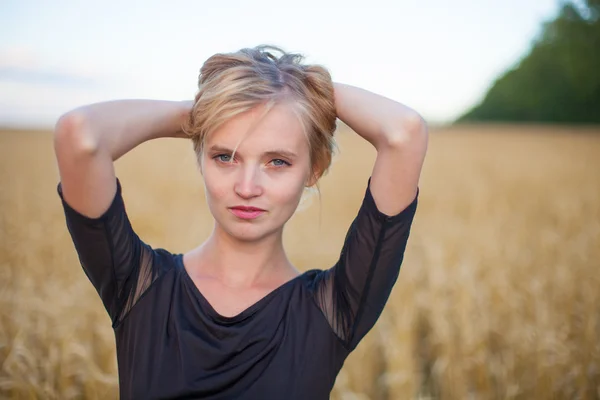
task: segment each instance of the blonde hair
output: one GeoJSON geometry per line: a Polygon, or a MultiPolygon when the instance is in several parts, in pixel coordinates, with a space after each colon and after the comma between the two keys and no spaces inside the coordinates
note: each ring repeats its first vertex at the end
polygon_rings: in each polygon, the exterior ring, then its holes
{"type": "Polygon", "coordinates": [[[316,181],[325,174],[331,164],[332,157],[335,147],[334,134],[336,127],[336,116],[333,83],[330,74],[327,69],[319,65],[303,65],[304,55],[286,52],[277,46],[269,45],[260,45],[253,48],[245,48],[233,53],[218,53],[207,59],[201,68],[198,81],[198,90],[189,120],[181,129],[191,138],[198,161],[200,160],[206,138],[222,125],[235,116],[250,110],[259,105],[266,105],[265,114],[276,104],[290,104],[301,122],[308,143],[310,154],[310,172],[316,181]],[[279,57],[272,53],[280,53],[279,57]]]}

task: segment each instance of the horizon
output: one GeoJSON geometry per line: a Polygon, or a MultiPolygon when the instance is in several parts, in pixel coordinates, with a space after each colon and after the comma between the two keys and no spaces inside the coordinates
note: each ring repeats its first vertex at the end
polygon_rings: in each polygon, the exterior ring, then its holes
{"type": "Polygon", "coordinates": [[[460,0],[451,5],[436,0],[425,6],[415,0],[397,5],[390,1],[374,0],[367,8],[351,2],[332,1],[325,4],[310,0],[301,5],[282,5],[269,0],[262,0],[249,5],[238,0],[204,9],[197,2],[181,1],[167,8],[158,0],[120,4],[115,1],[85,4],[64,0],[49,4],[11,0],[1,6],[0,47],[0,127],[51,130],[58,117],[73,108],[89,103],[125,98],[148,98],[170,100],[190,99],[195,95],[199,68],[210,55],[262,44],[271,44],[306,55],[305,62],[321,64],[328,68],[334,80],[363,88],[401,102],[415,109],[433,126],[445,126],[479,102],[496,79],[525,55],[541,31],[542,23],[555,17],[559,10],[559,1],[543,0],[530,5],[511,0],[501,3],[460,0]]]}

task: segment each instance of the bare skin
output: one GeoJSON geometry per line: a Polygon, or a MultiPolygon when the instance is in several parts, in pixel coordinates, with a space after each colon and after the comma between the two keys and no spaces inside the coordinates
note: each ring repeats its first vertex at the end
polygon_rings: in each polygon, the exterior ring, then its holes
{"type": "MultiPolygon", "coordinates": [[[[286,282],[298,276],[299,272],[288,260],[282,245],[282,235],[285,224],[296,208],[304,187],[315,183],[309,175],[308,149],[295,118],[282,108],[272,110],[238,147],[233,162],[228,163],[226,151],[209,151],[212,146],[234,149],[253,116],[252,112],[234,120],[212,136],[202,157],[202,168],[208,203],[215,220],[213,232],[207,241],[184,255],[185,268],[202,294],[219,314],[230,317],[238,314],[286,282]],[[259,207],[266,211],[252,221],[240,219],[232,213],[231,208],[238,205],[259,207]],[[282,148],[296,155],[293,160],[265,152],[282,148]],[[282,161],[291,161],[289,166],[282,161]]],[[[182,138],[180,127],[190,110],[191,102],[177,102],[142,100],[124,100],[90,105],[72,111],[62,116],[56,127],[54,145],[65,200],[77,211],[89,217],[99,217],[109,206],[117,191],[113,162],[143,142],[162,137],[182,138]]],[[[399,213],[414,199],[427,147],[428,135],[424,121],[417,113],[402,104],[359,88],[335,83],[335,100],[338,117],[376,148],[377,156],[371,177],[371,191],[378,207],[384,214],[393,215],[399,213]]]]}
{"type": "Polygon", "coordinates": [[[283,105],[274,107],[262,120],[260,109],[236,117],[214,133],[205,144],[201,165],[209,207],[215,219],[214,229],[206,242],[184,255],[184,262],[186,270],[204,296],[219,314],[230,317],[238,314],[286,282],[301,274],[286,257],[282,238],[284,226],[295,211],[304,187],[312,184],[309,178],[310,165],[309,150],[300,124],[295,115],[283,105]],[[253,206],[267,211],[253,220],[240,219],[231,212],[229,208],[237,205],[253,206]],[[259,122],[251,132],[246,131],[258,118],[259,122]],[[230,158],[239,141],[235,156],[230,158]]]}

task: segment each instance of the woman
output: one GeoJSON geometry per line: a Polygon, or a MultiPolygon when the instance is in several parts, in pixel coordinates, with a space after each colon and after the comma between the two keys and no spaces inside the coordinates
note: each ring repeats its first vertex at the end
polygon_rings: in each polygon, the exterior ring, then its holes
{"type": "Polygon", "coordinates": [[[61,178],[58,186],[69,230],[84,271],[97,290],[113,322],[116,339],[121,399],[173,398],[246,399],[327,399],[343,362],[378,319],[397,278],[417,205],[419,177],[427,147],[426,125],[416,112],[398,103],[358,88],[333,82],[324,67],[302,64],[302,57],[271,46],[260,46],[228,54],[215,54],[201,67],[198,94],[193,102],[126,100],[93,104],[69,112],[60,118],[55,130],[55,149],[61,178]],[[142,142],[159,137],[191,138],[204,181],[207,202],[215,221],[212,233],[204,243],[182,255],[146,244],[136,235],[127,216],[113,162],[142,142]],[[287,259],[282,242],[283,227],[294,212],[305,188],[314,186],[330,165],[336,116],[375,147],[378,155],[358,214],[348,232],[338,262],[330,268],[301,272],[287,259]]]}

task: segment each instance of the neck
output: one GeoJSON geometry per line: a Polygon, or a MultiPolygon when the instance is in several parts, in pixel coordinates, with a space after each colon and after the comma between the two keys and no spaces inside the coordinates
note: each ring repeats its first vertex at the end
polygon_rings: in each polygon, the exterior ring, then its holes
{"type": "Polygon", "coordinates": [[[284,280],[292,275],[297,275],[298,273],[288,259],[283,248],[282,231],[273,234],[256,241],[242,241],[231,236],[215,223],[215,228],[205,243],[198,249],[199,253],[197,266],[201,266],[201,274],[215,278],[227,286],[240,288],[258,285],[269,282],[284,280]]]}

